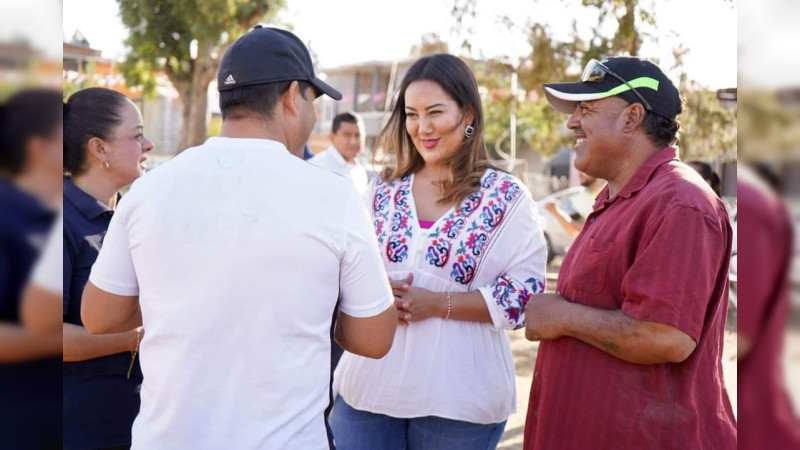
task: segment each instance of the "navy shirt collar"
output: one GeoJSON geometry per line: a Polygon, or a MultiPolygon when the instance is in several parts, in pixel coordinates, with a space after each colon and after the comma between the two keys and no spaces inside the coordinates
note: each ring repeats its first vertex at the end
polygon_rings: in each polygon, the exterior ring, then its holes
{"type": "Polygon", "coordinates": [[[98,200],[76,186],[70,178],[64,177],[63,188],[63,192],[64,198],[74,204],[88,219],[92,220],[108,212],[112,212],[108,207],[98,200]]]}

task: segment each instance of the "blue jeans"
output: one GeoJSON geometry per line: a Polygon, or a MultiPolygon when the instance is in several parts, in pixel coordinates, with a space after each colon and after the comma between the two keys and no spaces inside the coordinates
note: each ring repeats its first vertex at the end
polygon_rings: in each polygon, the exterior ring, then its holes
{"type": "Polygon", "coordinates": [[[337,450],[494,450],[503,434],[505,422],[486,425],[431,416],[406,419],[397,418],[354,409],[339,396],[335,402],[329,421],[333,434],[337,450]]]}

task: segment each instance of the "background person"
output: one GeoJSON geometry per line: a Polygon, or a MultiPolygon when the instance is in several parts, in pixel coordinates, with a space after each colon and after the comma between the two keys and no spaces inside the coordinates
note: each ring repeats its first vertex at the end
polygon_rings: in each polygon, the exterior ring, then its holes
{"type": "MultiPolygon", "coordinates": [[[[749,280],[738,289],[737,315],[738,421],[746,425],[741,431],[738,448],[747,450],[768,449],[800,449],[800,424],[787,389],[783,358],[787,327],[790,321],[792,284],[790,272],[794,239],[793,225],[787,207],[770,184],[758,174],[768,172],[759,164],[739,163],[737,167],[739,226],[746,237],[741,243],[743,257],[741,265],[749,280]]],[[[781,179],[773,175],[773,182],[781,179]]]]}
{"type": "Polygon", "coordinates": [[[701,176],[709,185],[716,194],[721,197],[721,180],[719,176],[708,163],[700,161],[692,161],[687,163],[691,167],[701,175],[701,176]]]}
{"type": "Polygon", "coordinates": [[[565,231],[574,239],[582,229],[586,219],[592,211],[597,196],[607,183],[603,180],[598,178],[591,177],[579,171],[578,175],[582,186],[586,189],[573,197],[572,198],[572,205],[577,211],[579,217],[571,217],[559,208],[556,202],[552,201],[545,204],[545,209],[553,215],[565,231]]]}
{"type": "Polygon", "coordinates": [[[62,143],[62,98],[60,92],[44,89],[31,89],[15,93],[0,109],[0,403],[0,448],[21,449],[61,448],[61,336],[57,334],[36,335],[21,325],[20,310],[21,295],[51,231],[61,199],[62,143]]]}
{"type": "Polygon", "coordinates": [[[363,148],[365,136],[363,120],[356,113],[346,112],[334,117],[330,136],[331,144],[328,148],[309,159],[311,163],[343,176],[352,182],[360,195],[367,190],[368,180],[366,169],[355,159],[363,148]]]}

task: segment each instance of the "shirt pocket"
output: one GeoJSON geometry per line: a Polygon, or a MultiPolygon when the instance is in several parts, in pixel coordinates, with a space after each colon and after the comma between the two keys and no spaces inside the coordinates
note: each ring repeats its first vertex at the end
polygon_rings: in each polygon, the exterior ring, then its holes
{"type": "Polygon", "coordinates": [[[595,294],[602,292],[605,288],[607,277],[607,271],[610,259],[614,249],[614,242],[608,242],[600,241],[588,235],[587,244],[584,251],[579,255],[575,265],[572,282],[575,289],[584,293],[595,294]]]}

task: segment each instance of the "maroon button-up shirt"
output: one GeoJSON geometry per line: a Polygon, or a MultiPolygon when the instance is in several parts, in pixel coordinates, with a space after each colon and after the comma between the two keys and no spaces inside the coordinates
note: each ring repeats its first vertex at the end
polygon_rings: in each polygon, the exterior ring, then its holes
{"type": "Polygon", "coordinates": [[[792,258],[793,240],[792,223],[788,212],[781,200],[745,169],[739,171],[737,196],[738,200],[739,234],[745,238],[740,240],[739,251],[742,255],[739,272],[746,273],[746,279],[739,285],[738,332],[752,341],[750,353],[738,363],[738,403],[739,419],[745,426],[739,440],[739,449],[746,450],[781,449],[800,449],[800,423],[796,416],[786,387],[782,362],[783,348],[791,307],[791,281],[789,273],[792,258]]]}
{"type": "Polygon", "coordinates": [[[670,324],[691,336],[698,344],[692,355],[682,363],[642,365],[625,362],[577,339],[565,338],[541,343],[536,362],[525,429],[525,449],[736,449],[736,424],[723,380],[721,361],[728,296],[728,272],[732,235],[726,208],[697,173],[678,161],[676,149],[668,147],[653,155],[615,197],[610,199],[608,188],[599,194],[594,210],[562,263],[557,288],[560,294],[570,301],[602,309],[618,309],[639,320],[670,324]]]}

